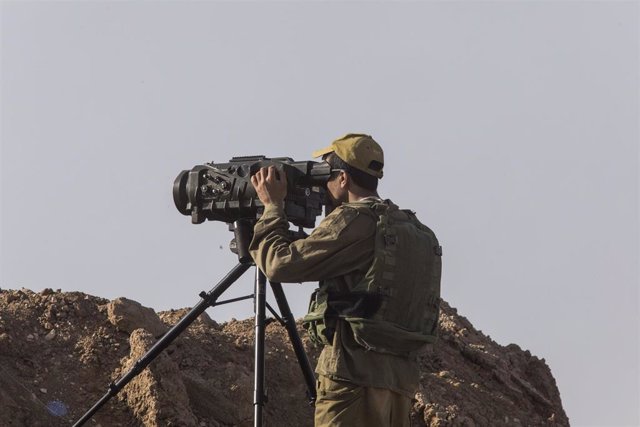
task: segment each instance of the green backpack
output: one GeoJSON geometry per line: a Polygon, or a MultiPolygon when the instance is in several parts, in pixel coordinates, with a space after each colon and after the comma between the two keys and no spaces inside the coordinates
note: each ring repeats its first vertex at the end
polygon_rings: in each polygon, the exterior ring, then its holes
{"type": "Polygon", "coordinates": [[[360,202],[348,204],[363,214],[371,216],[376,222],[374,258],[371,266],[361,281],[350,289],[343,289],[336,280],[325,280],[312,297],[308,313],[303,320],[313,341],[320,344],[330,344],[337,319],[343,319],[350,324],[356,342],[368,350],[383,353],[406,356],[419,350],[426,344],[434,342],[437,335],[440,295],[441,261],[442,250],[434,233],[417,219],[414,213],[408,210],[401,210],[388,200],[383,202],[360,202]]]}

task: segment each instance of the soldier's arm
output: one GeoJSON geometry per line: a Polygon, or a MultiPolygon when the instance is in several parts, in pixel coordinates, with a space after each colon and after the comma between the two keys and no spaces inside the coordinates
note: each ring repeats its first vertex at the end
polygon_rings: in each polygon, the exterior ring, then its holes
{"type": "Polygon", "coordinates": [[[366,215],[360,215],[356,209],[347,207],[339,207],[326,217],[307,238],[294,241],[288,235],[288,224],[282,205],[268,205],[254,229],[254,236],[249,248],[250,252],[256,263],[269,279],[275,282],[292,282],[315,281],[343,275],[352,271],[372,257],[375,226],[373,219],[366,215]]]}

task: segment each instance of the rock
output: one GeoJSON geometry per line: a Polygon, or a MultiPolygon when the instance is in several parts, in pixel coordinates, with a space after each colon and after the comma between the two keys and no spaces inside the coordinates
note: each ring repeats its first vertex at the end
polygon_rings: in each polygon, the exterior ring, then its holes
{"type": "Polygon", "coordinates": [[[124,331],[130,334],[135,330],[141,328],[146,330],[156,337],[163,334],[167,329],[153,309],[143,306],[139,303],[125,298],[118,298],[107,304],[107,310],[108,320],[120,330],[124,331]]]}
{"type": "Polygon", "coordinates": [[[214,320],[205,312],[204,312],[198,316],[198,320],[208,327],[217,328],[215,329],[219,328],[219,327],[218,323],[214,320]]]}
{"type": "MultiPolygon", "coordinates": [[[[0,355],[2,366],[0,381],[0,426],[42,426],[69,425],[70,419],[52,419],[50,411],[43,411],[42,404],[64,396],[64,405],[81,412],[102,396],[108,384],[124,375],[155,341],[153,336],[166,331],[165,324],[174,324],[190,310],[182,309],[157,313],[125,298],[111,301],[79,293],[34,294],[28,291],[5,290],[0,296],[0,355]],[[57,312],[67,315],[65,321],[55,321],[57,312]]],[[[412,425],[419,427],[541,426],[564,427],[569,425],[553,375],[544,361],[515,345],[501,346],[475,329],[472,324],[443,302],[440,317],[440,340],[420,356],[419,388],[412,411],[412,425]]],[[[148,427],[170,426],[217,427],[232,425],[242,427],[252,425],[254,320],[250,319],[217,324],[201,315],[183,334],[100,410],[88,424],[117,427],[132,425],[148,427]]],[[[314,409],[306,404],[304,383],[285,329],[273,322],[266,330],[267,365],[265,378],[270,404],[265,407],[265,424],[281,427],[312,427],[314,409]]],[[[312,366],[322,350],[313,346],[298,322],[297,326],[312,366]]]]}
{"type": "MultiPolygon", "coordinates": [[[[174,426],[194,427],[198,425],[197,419],[189,407],[189,398],[177,364],[165,353],[161,353],[147,368],[130,382],[126,388],[126,400],[139,422],[146,426],[174,426]]],[[[132,368],[134,362],[143,356],[155,341],[150,333],[143,329],[137,329],[131,333],[129,342],[131,347],[130,356],[122,367],[122,373],[126,372],[132,368]]]]}

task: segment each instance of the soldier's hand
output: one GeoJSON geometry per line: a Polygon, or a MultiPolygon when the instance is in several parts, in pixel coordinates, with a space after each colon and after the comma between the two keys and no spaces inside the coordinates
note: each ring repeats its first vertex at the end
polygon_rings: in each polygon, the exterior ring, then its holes
{"type": "Polygon", "coordinates": [[[262,167],[258,172],[251,177],[251,181],[261,202],[266,206],[270,204],[283,205],[287,192],[287,183],[286,178],[283,173],[278,174],[275,166],[262,167]]]}

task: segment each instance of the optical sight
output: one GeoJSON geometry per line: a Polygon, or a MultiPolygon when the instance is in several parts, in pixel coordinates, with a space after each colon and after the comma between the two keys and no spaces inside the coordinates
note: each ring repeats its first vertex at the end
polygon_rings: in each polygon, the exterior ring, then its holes
{"type": "Polygon", "coordinates": [[[228,163],[206,163],[181,172],[174,181],[173,196],[176,207],[180,213],[191,216],[192,223],[198,224],[208,220],[232,223],[240,219],[258,219],[265,207],[258,198],[250,179],[261,167],[275,166],[280,177],[285,176],[287,180],[287,195],[285,199],[285,212],[289,221],[298,226],[306,228],[314,228],[316,216],[321,214],[325,202],[326,184],[330,176],[330,166],[326,162],[296,161],[288,157],[270,158],[259,156],[233,157],[228,163]]]}

